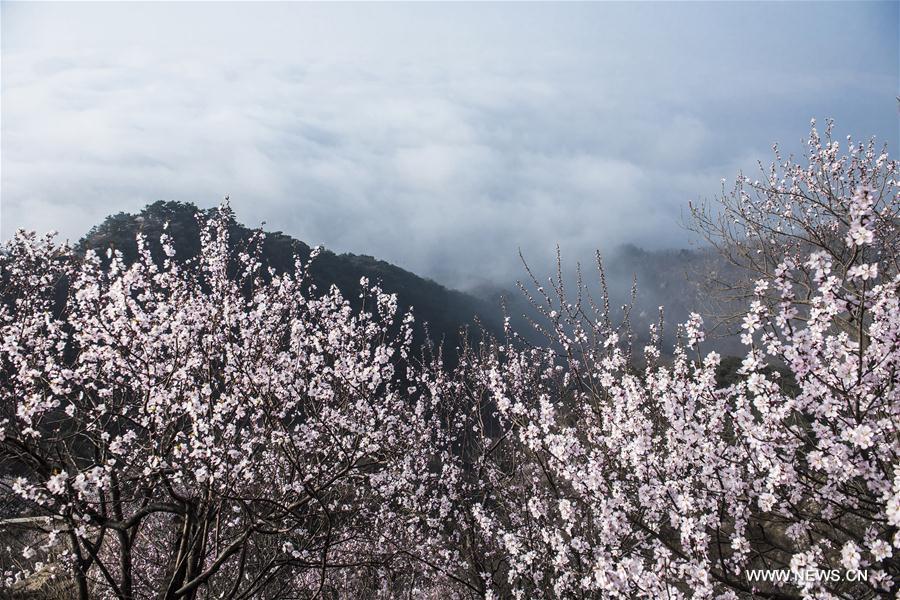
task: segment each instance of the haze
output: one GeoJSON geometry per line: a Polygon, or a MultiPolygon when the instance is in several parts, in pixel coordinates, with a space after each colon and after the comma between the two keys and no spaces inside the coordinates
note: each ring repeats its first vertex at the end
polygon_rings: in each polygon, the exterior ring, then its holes
{"type": "Polygon", "coordinates": [[[74,241],[112,212],[135,211],[157,199],[188,201],[208,208],[228,193],[239,219],[340,251],[370,254],[457,288],[519,277],[518,248],[541,263],[559,242],[567,256],[580,257],[627,242],[652,249],[684,246],[691,240],[679,223],[688,200],[715,196],[722,180],[770,158],[772,141],[799,152],[811,118],[835,117],[839,135],[877,136],[898,151],[898,3],[297,4],[291,3],[2,3],[2,137],[0,235],[6,240],[18,227],[57,231],[74,241]]]}

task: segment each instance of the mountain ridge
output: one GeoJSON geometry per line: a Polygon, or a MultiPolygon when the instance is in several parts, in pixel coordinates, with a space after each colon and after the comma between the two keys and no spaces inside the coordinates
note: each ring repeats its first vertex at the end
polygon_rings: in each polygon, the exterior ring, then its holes
{"type": "MultiPolygon", "coordinates": [[[[334,283],[351,304],[357,304],[362,276],[377,284],[386,292],[396,294],[401,311],[412,308],[417,323],[414,341],[419,346],[427,341],[443,343],[445,354],[455,355],[455,348],[462,344],[464,330],[476,330],[482,326],[492,333],[498,333],[502,327],[500,307],[470,294],[449,288],[373,256],[348,253],[338,254],[324,248],[310,265],[310,278],[320,290],[334,283]],[[427,324],[428,337],[423,324],[427,324]]],[[[207,217],[216,209],[201,209],[190,202],[158,201],[144,207],[139,213],[120,212],[109,216],[83,236],[75,248],[81,254],[89,249],[104,250],[111,246],[121,251],[127,263],[137,258],[136,236],[140,231],[146,235],[152,253],[159,253],[159,238],[166,224],[178,259],[188,259],[197,255],[200,249],[201,224],[196,216],[207,217]]],[[[295,254],[303,261],[309,258],[312,248],[306,243],[280,231],[266,231],[261,252],[266,265],[278,272],[293,271],[295,254]]],[[[240,223],[233,216],[229,220],[229,236],[234,245],[247,240],[254,230],[240,223]]]]}

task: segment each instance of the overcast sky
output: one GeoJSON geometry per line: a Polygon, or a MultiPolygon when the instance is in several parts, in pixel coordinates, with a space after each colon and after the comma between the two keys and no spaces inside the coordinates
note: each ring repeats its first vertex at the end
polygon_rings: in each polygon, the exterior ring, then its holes
{"type": "Polygon", "coordinates": [[[6,240],[16,228],[55,229],[73,241],[110,213],[136,210],[157,199],[189,201],[207,208],[229,193],[239,219],[340,251],[371,254],[452,286],[465,287],[484,280],[502,283],[519,275],[517,247],[541,261],[558,241],[569,257],[630,242],[652,248],[686,245],[687,235],[678,222],[688,200],[715,196],[723,179],[769,159],[771,142],[799,151],[811,118],[835,117],[838,133],[886,140],[893,155],[898,150],[898,3],[384,4],[204,3],[2,3],[2,174],[0,178],[0,234],[6,240]]]}

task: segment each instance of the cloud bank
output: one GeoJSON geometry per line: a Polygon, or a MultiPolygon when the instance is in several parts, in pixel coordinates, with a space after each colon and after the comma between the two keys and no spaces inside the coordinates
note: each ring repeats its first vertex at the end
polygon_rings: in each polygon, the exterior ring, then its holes
{"type": "Polygon", "coordinates": [[[678,224],[687,200],[716,195],[721,179],[769,158],[771,141],[799,150],[810,117],[836,117],[840,132],[883,138],[897,152],[898,4],[752,4],[377,5],[365,4],[3,4],[1,233],[5,240],[17,228],[54,229],[73,241],[111,212],[136,210],[157,199],[189,201],[208,207],[229,193],[239,218],[341,251],[372,254],[452,286],[467,287],[485,281],[504,283],[519,276],[517,248],[542,265],[557,241],[575,259],[628,241],[651,248],[685,245],[689,236],[678,224]]]}

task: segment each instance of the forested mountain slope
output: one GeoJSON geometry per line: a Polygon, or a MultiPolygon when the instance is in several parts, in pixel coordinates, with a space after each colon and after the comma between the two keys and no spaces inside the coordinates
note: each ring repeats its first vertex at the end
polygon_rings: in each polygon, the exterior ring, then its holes
{"type": "MultiPolygon", "coordinates": [[[[312,281],[323,292],[333,283],[352,304],[358,303],[361,278],[365,277],[388,292],[397,294],[401,311],[413,306],[417,323],[415,340],[418,345],[426,340],[425,323],[431,341],[442,342],[449,356],[455,354],[453,350],[460,341],[459,331],[463,328],[474,329],[476,318],[491,331],[498,332],[501,321],[501,309],[497,305],[461,292],[449,289],[431,280],[421,277],[394,265],[367,255],[338,254],[324,249],[313,261],[310,270],[312,281]]],[[[159,253],[158,241],[166,223],[176,249],[176,259],[187,259],[196,256],[200,247],[201,228],[197,215],[203,216],[209,213],[189,203],[159,201],[146,207],[138,214],[120,213],[110,216],[92,229],[77,245],[80,252],[92,248],[104,252],[109,246],[120,250],[128,263],[137,256],[136,234],[141,231],[146,235],[153,253],[159,253]]],[[[262,252],[264,263],[280,272],[293,269],[295,255],[306,261],[312,249],[305,243],[277,231],[266,233],[262,252]]],[[[247,242],[253,231],[232,218],[229,237],[235,245],[247,242]]]]}

